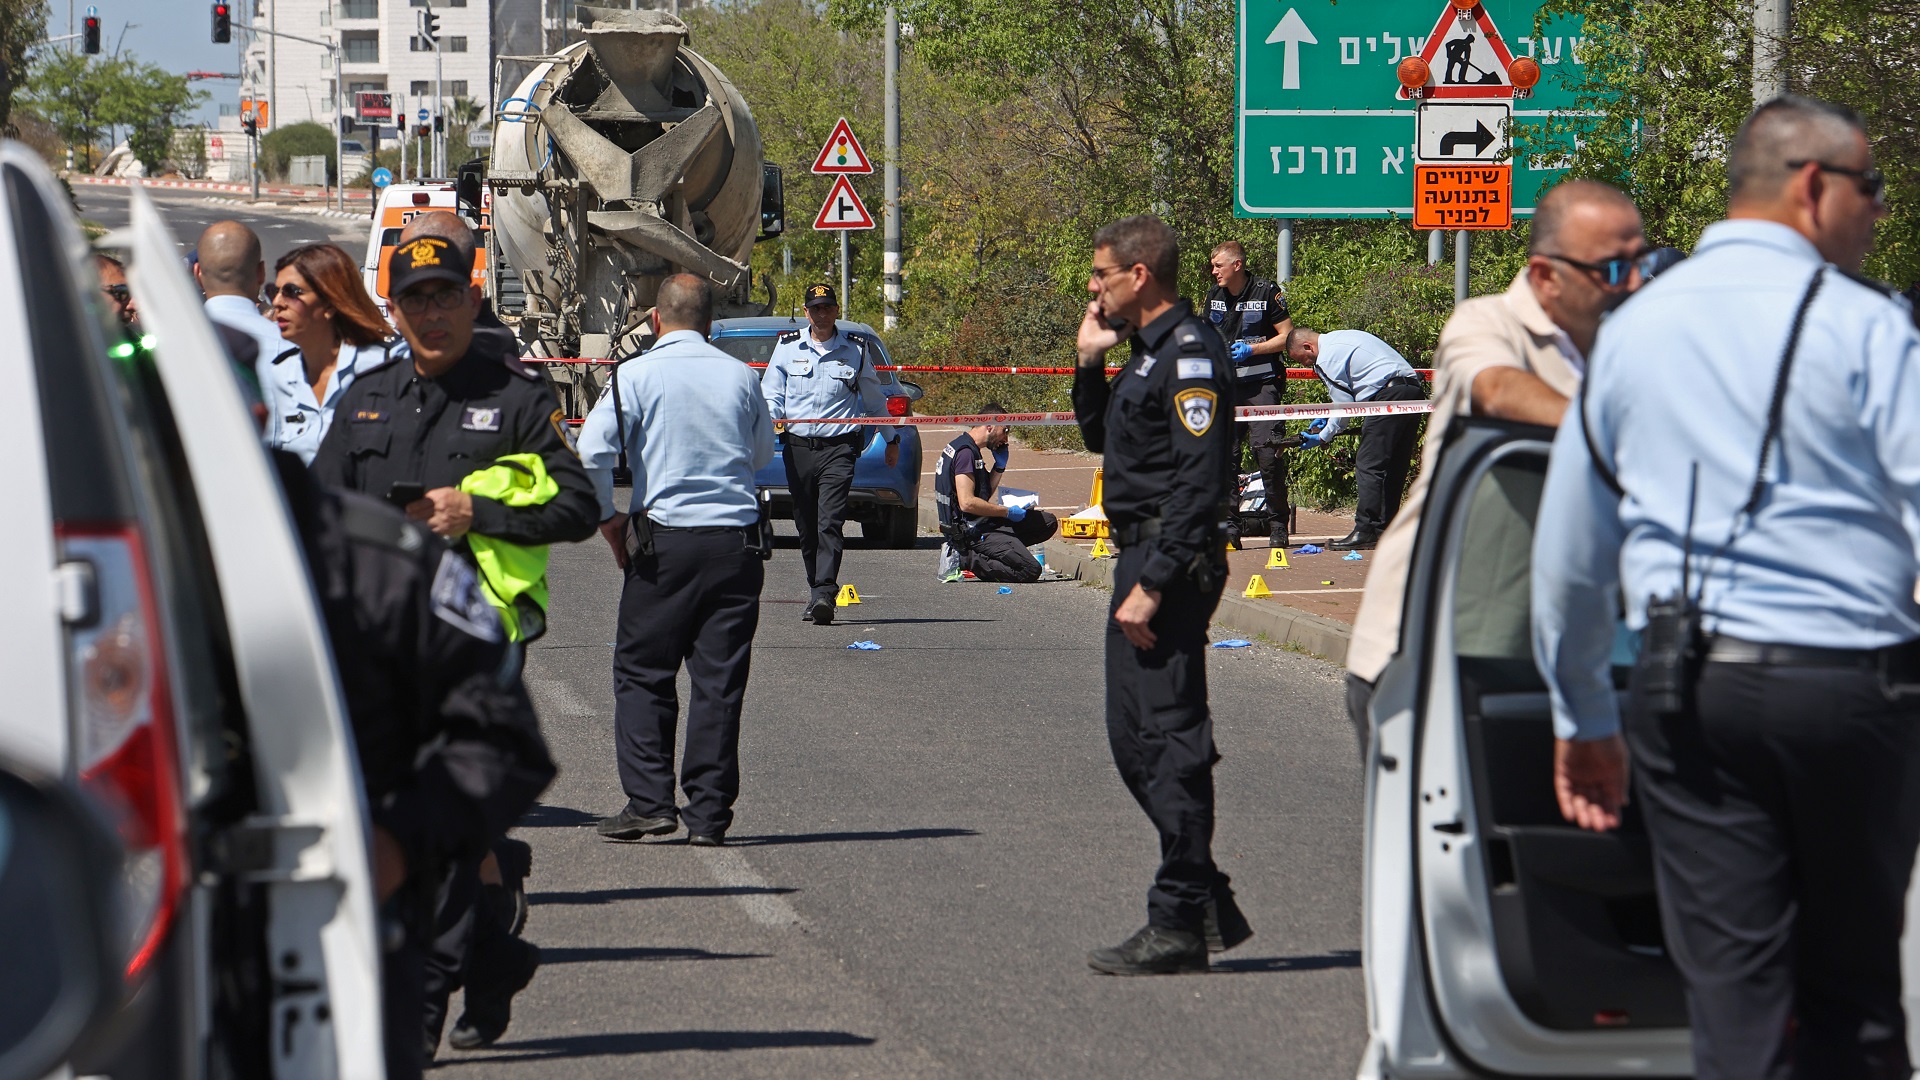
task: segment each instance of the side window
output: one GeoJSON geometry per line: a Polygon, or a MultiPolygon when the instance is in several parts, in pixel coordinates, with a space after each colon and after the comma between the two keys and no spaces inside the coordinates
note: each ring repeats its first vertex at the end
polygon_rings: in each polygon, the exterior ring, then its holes
{"type": "Polygon", "coordinates": [[[1514,454],[1497,463],[1483,475],[1470,500],[1455,584],[1454,630],[1456,655],[1463,657],[1531,661],[1530,600],[1531,546],[1545,478],[1546,458],[1530,454],[1514,454]]]}

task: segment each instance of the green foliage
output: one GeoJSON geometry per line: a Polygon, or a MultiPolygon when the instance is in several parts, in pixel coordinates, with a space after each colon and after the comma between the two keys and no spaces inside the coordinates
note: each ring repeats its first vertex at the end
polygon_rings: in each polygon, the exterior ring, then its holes
{"type": "Polygon", "coordinates": [[[97,143],[120,128],[125,128],[128,147],[151,176],[165,172],[174,147],[174,129],[181,116],[205,101],[206,93],[191,88],[184,76],[175,76],[130,54],[123,57],[94,57],[58,49],[46,49],[35,55],[22,103],[53,125],[65,141],[83,150],[87,166],[91,168],[97,143]]]}
{"type": "Polygon", "coordinates": [[[106,83],[105,65],[82,53],[51,49],[43,51],[33,64],[21,99],[23,104],[51,124],[66,143],[81,149],[86,166],[90,170],[93,164],[94,148],[106,132],[107,122],[104,116],[106,83]]]}
{"type": "Polygon", "coordinates": [[[324,156],[327,160],[327,171],[330,182],[338,176],[338,165],[334,132],[325,125],[315,122],[301,122],[274,129],[260,138],[260,165],[266,176],[276,180],[285,180],[290,166],[291,158],[297,156],[324,156]]]}
{"type": "Polygon", "coordinates": [[[0,0],[0,132],[12,136],[11,112],[15,93],[20,88],[21,78],[29,69],[29,48],[45,37],[48,8],[46,0],[0,0]]]}

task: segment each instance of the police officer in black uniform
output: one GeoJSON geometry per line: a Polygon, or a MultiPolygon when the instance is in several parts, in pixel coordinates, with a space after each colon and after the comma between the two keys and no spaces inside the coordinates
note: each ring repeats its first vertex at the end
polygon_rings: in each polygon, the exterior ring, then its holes
{"type": "Polygon", "coordinates": [[[1119,946],[1093,950],[1090,966],[1110,974],[1159,974],[1208,970],[1208,953],[1234,947],[1252,934],[1211,854],[1214,746],[1206,683],[1206,629],[1222,593],[1226,573],[1224,529],[1233,486],[1232,373],[1219,333],[1175,293],[1179,250],[1174,232],[1154,216],[1136,216],[1116,221],[1095,235],[1090,302],[1078,335],[1078,367],[1071,396],[1087,449],[1105,454],[1105,508],[1121,547],[1106,638],[1107,725],[1120,776],[1159,832],[1162,861],[1148,900],[1148,924],[1119,946]],[[1130,363],[1108,382],[1103,356],[1124,338],[1130,342],[1130,363]]]}
{"type": "MultiPolygon", "coordinates": [[[[581,541],[595,532],[598,502],[564,431],[564,415],[540,373],[521,363],[504,335],[474,332],[482,295],[471,283],[471,248],[440,236],[423,236],[395,248],[388,268],[394,320],[408,347],[387,364],[360,375],[343,399],[311,467],[320,483],[387,499],[463,553],[468,532],[526,545],[581,541]],[[546,503],[518,508],[457,490],[467,474],[489,467],[502,455],[537,452],[560,491],[546,503]]],[[[480,854],[454,863],[442,885],[435,940],[428,963],[425,1041],[437,1048],[449,995],[464,981],[467,1008],[450,1037],[451,1045],[464,1049],[487,1045],[505,1031],[513,995],[530,981],[538,964],[538,949],[510,937],[489,908],[478,904],[480,854]]]]}
{"type": "MultiPolygon", "coordinates": [[[[1285,341],[1292,324],[1283,288],[1247,272],[1244,247],[1231,239],[1216,246],[1211,253],[1209,270],[1216,284],[1208,293],[1206,315],[1226,344],[1233,367],[1234,400],[1237,405],[1273,405],[1282,403],[1285,384],[1285,341]]],[[[1238,436],[1234,458],[1236,470],[1241,457],[1239,448],[1250,440],[1262,479],[1270,520],[1270,544],[1281,548],[1289,543],[1290,496],[1286,457],[1277,442],[1285,436],[1284,422],[1259,421],[1235,426],[1238,436]]],[[[1230,542],[1238,547],[1238,531],[1229,523],[1230,542]]]]}

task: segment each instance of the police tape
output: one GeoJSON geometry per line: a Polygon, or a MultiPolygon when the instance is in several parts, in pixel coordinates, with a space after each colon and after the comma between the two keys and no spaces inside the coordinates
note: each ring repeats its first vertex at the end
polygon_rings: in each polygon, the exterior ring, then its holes
{"type": "MultiPolygon", "coordinates": [[[[1062,411],[959,415],[838,418],[794,418],[777,422],[788,425],[798,424],[888,426],[967,427],[988,425],[997,426],[1065,426],[1079,423],[1074,413],[1062,411]]],[[[1327,419],[1428,413],[1432,411],[1432,402],[1423,400],[1376,403],[1309,403],[1267,406],[1244,406],[1233,409],[1234,419],[1239,422],[1327,419]]]]}
{"type": "MultiPolygon", "coordinates": [[[[1074,374],[1078,369],[1070,366],[985,366],[963,365],[874,365],[875,370],[897,372],[937,374],[993,374],[1047,376],[1065,376],[1074,374]]],[[[522,357],[524,362],[542,364],[601,366],[616,365],[622,361],[609,358],[559,358],[522,357]]],[[[1286,368],[1285,376],[1289,381],[1316,380],[1317,376],[1312,368],[1286,368]]],[[[1432,380],[1433,369],[1415,369],[1415,374],[1426,380],[1432,380]]],[[[767,366],[765,362],[748,362],[750,368],[763,369],[767,366]]],[[[1123,370],[1123,366],[1103,368],[1109,374],[1123,370]]]]}

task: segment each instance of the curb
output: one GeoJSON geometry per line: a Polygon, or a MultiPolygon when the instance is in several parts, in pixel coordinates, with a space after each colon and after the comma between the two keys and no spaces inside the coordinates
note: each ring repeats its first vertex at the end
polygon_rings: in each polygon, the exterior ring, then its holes
{"type": "MultiPolygon", "coordinates": [[[[1344,663],[1352,631],[1349,625],[1272,601],[1253,601],[1229,593],[1223,594],[1213,622],[1248,636],[1263,635],[1276,644],[1294,647],[1338,665],[1344,663]]],[[[1044,543],[1048,565],[1064,576],[1106,585],[1111,583],[1113,560],[1094,560],[1087,549],[1057,538],[1044,543]]],[[[919,527],[923,534],[938,534],[938,514],[930,493],[919,500],[919,527]]]]}
{"type": "MultiPolygon", "coordinates": [[[[88,185],[129,186],[137,182],[147,187],[251,194],[251,184],[203,181],[132,178],[122,177],[101,177],[88,174],[69,173],[63,174],[70,183],[88,185]]],[[[317,198],[321,197],[332,198],[331,188],[276,187],[262,186],[259,193],[266,195],[317,198]]],[[[366,198],[356,193],[349,193],[348,199],[366,198]]]]}
{"type": "MultiPolygon", "coordinates": [[[[269,209],[308,216],[362,222],[371,222],[371,215],[360,213],[356,210],[339,210],[331,207],[300,205],[275,204],[269,209]]],[[[202,200],[209,204],[242,208],[259,206],[249,200],[223,197],[215,195],[202,200]]]]}

